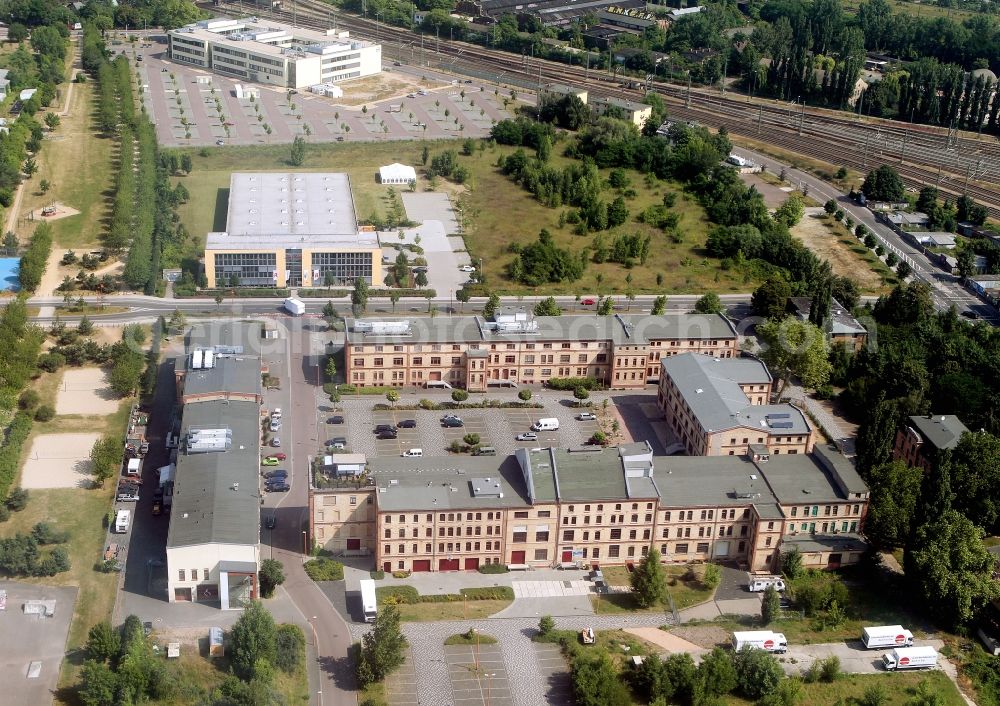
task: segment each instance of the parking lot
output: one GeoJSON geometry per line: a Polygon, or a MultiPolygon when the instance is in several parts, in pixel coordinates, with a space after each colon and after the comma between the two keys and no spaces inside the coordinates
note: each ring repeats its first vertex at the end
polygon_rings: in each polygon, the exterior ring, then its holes
{"type": "Polygon", "coordinates": [[[487,135],[495,121],[513,116],[503,105],[504,94],[488,83],[466,80],[443,81],[422,75],[416,67],[384,67],[381,75],[343,82],[344,99],[331,99],[300,89],[290,94],[285,88],[247,83],[167,59],[165,41],[151,41],[144,43],[111,45],[113,53],[124,53],[137,69],[143,86],[141,97],[155,124],[159,143],[167,147],[225,145],[287,144],[297,136],[316,142],[389,140],[422,138],[481,137],[487,135]],[[256,86],[260,92],[253,100],[247,95],[236,97],[236,84],[256,86]]]}
{"type": "Polygon", "coordinates": [[[454,706],[513,706],[513,700],[508,676],[506,672],[500,644],[474,646],[454,645],[445,647],[445,658],[447,663],[453,698],[454,706]]]}
{"type": "Polygon", "coordinates": [[[584,444],[600,427],[601,410],[595,410],[599,421],[579,421],[575,417],[582,410],[563,406],[555,399],[545,399],[543,408],[512,409],[474,408],[449,412],[438,410],[372,410],[378,399],[368,397],[352,397],[341,402],[338,413],[325,413],[326,421],[335,416],[344,417],[345,424],[326,424],[326,440],[330,441],[338,437],[346,440],[346,450],[371,456],[398,456],[410,449],[421,449],[425,456],[441,456],[454,441],[463,444],[466,434],[478,434],[480,447],[495,447],[497,456],[511,455],[516,448],[534,448],[542,446],[566,447],[584,444]],[[516,435],[529,431],[533,422],[544,417],[557,417],[560,423],[559,430],[537,432],[537,440],[517,441],[516,435]],[[397,438],[379,439],[373,430],[383,424],[396,428],[397,438]],[[447,427],[442,424],[444,414],[457,414],[464,424],[460,427],[447,427]],[[399,422],[412,419],[416,424],[414,428],[399,428],[399,422]]]}

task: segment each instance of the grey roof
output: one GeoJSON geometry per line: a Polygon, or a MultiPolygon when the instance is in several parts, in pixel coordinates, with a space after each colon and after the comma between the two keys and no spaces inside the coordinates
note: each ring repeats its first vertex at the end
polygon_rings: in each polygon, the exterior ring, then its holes
{"type": "Polygon", "coordinates": [[[802,412],[789,404],[765,405],[752,405],[739,384],[769,384],[772,379],[763,362],[753,358],[716,359],[702,354],[684,353],[662,359],[663,373],[670,377],[704,431],[712,433],[743,427],[749,427],[779,434],[808,434],[812,428],[802,412]]]}
{"type": "Polygon", "coordinates": [[[636,102],[614,97],[598,97],[593,100],[593,104],[600,105],[613,106],[621,108],[626,111],[635,112],[642,112],[647,110],[651,110],[651,106],[648,104],[636,102]]]}
{"type": "Polygon", "coordinates": [[[779,505],[771,502],[763,502],[759,503],[754,503],[754,507],[759,517],[766,520],[779,520],[784,519],[785,516],[779,505]]]}
{"type": "Polygon", "coordinates": [[[355,330],[356,319],[347,319],[347,339],[349,343],[368,344],[411,342],[426,343],[593,340],[610,340],[619,345],[635,344],[644,345],[653,340],[675,339],[718,340],[734,340],[738,337],[732,323],[722,315],[671,313],[662,315],[617,315],[613,316],[577,315],[529,317],[538,327],[530,332],[500,333],[491,329],[489,323],[477,316],[400,319],[385,318],[359,320],[367,323],[378,321],[409,321],[408,333],[399,336],[369,335],[355,330]]]}
{"type": "MultiPolygon", "coordinates": [[[[831,334],[838,335],[864,334],[868,332],[847,309],[835,299],[831,298],[831,308],[830,317],[832,321],[831,334]]],[[[791,297],[790,301],[800,319],[807,321],[813,299],[808,297],[791,297]]]]}
{"type": "Polygon", "coordinates": [[[259,405],[255,402],[218,400],[184,406],[181,437],[192,427],[213,428],[228,428],[232,430],[232,446],[228,451],[194,454],[180,453],[177,459],[173,499],[167,541],[167,548],[211,543],[257,545],[259,537],[260,496],[259,485],[259,405]]]}
{"type": "Polygon", "coordinates": [[[207,249],[244,249],[255,248],[274,249],[282,247],[378,247],[378,238],[374,232],[359,232],[349,178],[346,173],[255,172],[231,174],[226,232],[208,234],[207,249]]]}
{"type": "Polygon", "coordinates": [[[869,545],[867,541],[859,535],[850,533],[843,533],[832,535],[809,535],[801,534],[785,535],[782,540],[782,545],[786,544],[796,548],[803,553],[826,552],[839,552],[850,551],[859,552],[866,551],[869,545]]]}
{"type": "Polygon", "coordinates": [[[590,446],[571,448],[550,448],[518,449],[516,452],[530,497],[536,502],[601,500],[608,499],[653,498],[660,496],[655,481],[642,470],[649,463],[638,460],[627,469],[623,455],[649,453],[649,447],[644,441],[619,447],[607,447],[590,446]]]}
{"type": "MultiPolygon", "coordinates": [[[[287,341],[283,338],[264,339],[262,335],[263,324],[259,321],[196,322],[185,335],[185,349],[189,354],[196,348],[206,348],[220,346],[233,347],[244,357],[263,357],[285,353],[287,341]]],[[[186,364],[180,364],[177,369],[186,369],[186,364]]]]}
{"type": "Polygon", "coordinates": [[[823,463],[821,459],[813,455],[771,455],[768,461],[756,463],[759,474],[767,481],[775,498],[782,504],[797,504],[842,501],[848,499],[837,480],[834,469],[823,463]]]}
{"type": "Polygon", "coordinates": [[[380,457],[369,459],[368,468],[378,489],[377,498],[378,508],[383,511],[486,509],[527,506],[529,502],[519,465],[513,455],[504,458],[447,456],[414,458],[380,457]],[[473,478],[501,480],[503,497],[474,497],[472,485],[473,478]]]}
{"type": "Polygon", "coordinates": [[[662,496],[661,504],[668,507],[684,507],[704,505],[745,505],[752,502],[773,503],[773,497],[766,482],[760,476],[757,468],[749,458],[744,456],[672,456],[655,458],[655,477],[662,496]]]}
{"type": "Polygon", "coordinates": [[[221,356],[216,358],[215,367],[208,369],[188,370],[184,380],[184,396],[195,395],[226,391],[232,393],[261,394],[261,379],[260,360],[255,356],[221,356]]]}
{"type": "Polygon", "coordinates": [[[909,422],[911,427],[915,428],[925,441],[937,449],[950,449],[956,447],[962,434],[970,430],[954,415],[930,415],[926,416],[909,416],[909,422]]]}
{"type": "Polygon", "coordinates": [[[854,462],[842,454],[834,443],[818,443],[814,445],[812,454],[819,464],[830,471],[843,492],[850,495],[855,494],[866,494],[869,489],[857,471],[854,462]]]}

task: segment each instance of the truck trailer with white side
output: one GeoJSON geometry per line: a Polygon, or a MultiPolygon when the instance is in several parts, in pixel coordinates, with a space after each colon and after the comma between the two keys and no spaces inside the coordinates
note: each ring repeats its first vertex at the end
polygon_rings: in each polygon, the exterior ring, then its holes
{"type": "Polygon", "coordinates": [[[770,631],[743,631],[733,633],[733,647],[736,652],[745,649],[761,649],[769,652],[782,654],[787,651],[787,640],[783,634],[770,631]]]}
{"type": "Polygon", "coordinates": [[[365,622],[371,623],[375,622],[377,611],[377,603],[374,580],[368,579],[360,580],[360,586],[364,617],[365,622]]]}
{"type": "Polygon", "coordinates": [[[287,312],[294,316],[302,316],[305,312],[305,304],[300,300],[296,298],[287,298],[284,302],[284,307],[287,312]]]}
{"type": "Polygon", "coordinates": [[[883,655],[883,664],[887,671],[906,669],[923,669],[937,667],[938,654],[935,648],[931,646],[919,646],[894,649],[883,655]]]}
{"type": "Polygon", "coordinates": [[[913,636],[911,632],[899,625],[864,627],[861,640],[866,649],[874,649],[892,647],[909,647],[913,645],[913,636]]]}

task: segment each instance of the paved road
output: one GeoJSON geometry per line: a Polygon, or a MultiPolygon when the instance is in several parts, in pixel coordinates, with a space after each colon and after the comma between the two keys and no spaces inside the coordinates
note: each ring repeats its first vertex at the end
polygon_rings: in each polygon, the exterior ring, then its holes
{"type": "Polygon", "coordinates": [[[265,407],[283,409],[282,449],[288,456],[284,466],[289,470],[292,488],[288,493],[268,495],[264,502],[264,512],[274,512],[277,521],[274,531],[264,530],[262,557],[272,556],[283,563],[286,575],[284,590],[305,621],[312,627],[311,639],[316,645],[318,656],[317,665],[310,665],[310,685],[315,687],[317,704],[356,704],[355,685],[349,657],[350,637],[346,623],[320,588],[309,579],[302,567],[305,535],[308,525],[307,506],[310,456],[316,451],[318,425],[315,382],[319,380],[318,364],[323,358],[314,348],[314,327],[302,327],[298,319],[280,319],[287,346],[284,359],[274,361],[282,388],[265,394],[265,407]]]}

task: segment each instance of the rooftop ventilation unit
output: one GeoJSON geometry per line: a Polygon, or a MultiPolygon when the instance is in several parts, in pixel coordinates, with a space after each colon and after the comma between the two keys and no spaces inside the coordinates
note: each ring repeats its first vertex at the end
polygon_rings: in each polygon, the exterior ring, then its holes
{"type": "MultiPolygon", "coordinates": [[[[474,498],[503,498],[502,484],[500,480],[496,480],[489,478],[474,478],[469,481],[474,498]]],[[[452,491],[458,491],[453,486],[452,491]]]]}
{"type": "Polygon", "coordinates": [[[213,350],[205,350],[204,354],[203,367],[206,369],[210,369],[215,367],[215,354],[213,350]]]}
{"type": "Polygon", "coordinates": [[[188,454],[219,452],[228,451],[232,446],[232,430],[227,428],[189,430],[187,445],[188,454]]]}
{"type": "Polygon", "coordinates": [[[778,429],[789,429],[793,428],[793,423],[790,421],[780,421],[778,422],[771,422],[770,424],[771,428],[778,429]]]}
{"type": "Polygon", "coordinates": [[[396,336],[411,335],[409,319],[401,321],[355,321],[354,326],[355,332],[364,333],[365,335],[378,336],[396,336]]]}
{"type": "Polygon", "coordinates": [[[199,370],[203,368],[203,353],[202,349],[195,349],[192,354],[191,363],[191,369],[195,370],[199,370]]]}

